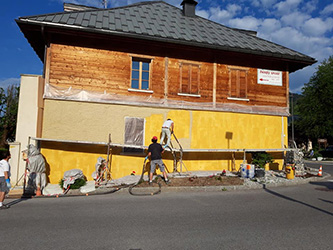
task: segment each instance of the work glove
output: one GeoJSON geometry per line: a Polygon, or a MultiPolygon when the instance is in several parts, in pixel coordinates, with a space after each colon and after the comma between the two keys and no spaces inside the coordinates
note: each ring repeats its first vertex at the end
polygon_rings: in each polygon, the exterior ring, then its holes
{"type": "Polygon", "coordinates": [[[9,190],[11,188],[10,179],[6,179],[7,187],[9,190]]]}

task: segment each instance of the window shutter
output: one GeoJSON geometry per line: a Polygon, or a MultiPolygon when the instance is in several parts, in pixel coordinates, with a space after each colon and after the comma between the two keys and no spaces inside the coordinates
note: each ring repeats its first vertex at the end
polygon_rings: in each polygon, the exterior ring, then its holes
{"type": "Polygon", "coordinates": [[[181,92],[184,93],[189,93],[190,79],[190,69],[189,65],[183,64],[182,63],[182,67],[181,72],[182,72],[181,77],[181,92]]]}
{"type": "Polygon", "coordinates": [[[246,72],[247,71],[241,70],[239,72],[239,95],[238,97],[242,98],[246,98],[247,96],[247,91],[246,80],[246,76],[247,76],[246,72]]]}
{"type": "Polygon", "coordinates": [[[247,70],[239,69],[230,69],[229,74],[229,95],[230,97],[241,98],[247,98],[247,70]]]}
{"type": "Polygon", "coordinates": [[[191,74],[191,88],[190,93],[193,94],[198,94],[199,78],[199,67],[194,65],[192,65],[191,70],[192,71],[191,74]]]}

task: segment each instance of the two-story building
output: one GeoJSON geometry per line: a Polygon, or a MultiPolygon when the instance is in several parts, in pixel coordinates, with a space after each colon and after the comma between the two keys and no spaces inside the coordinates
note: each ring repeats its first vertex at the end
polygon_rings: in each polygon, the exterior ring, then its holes
{"type": "MultiPolygon", "coordinates": [[[[98,156],[106,157],[109,134],[111,134],[111,171],[113,179],[128,175],[133,171],[140,172],[145,154],[144,149],[150,144],[152,136],[160,136],[162,124],[169,117],[175,122],[175,133],[183,149],[179,153],[179,144],[172,140],[177,158],[176,162],[170,152],[165,152],[164,159],[169,171],[222,170],[237,170],[244,159],[250,161],[248,152],[261,150],[271,153],[274,157],[277,168],[283,169],[283,151],[287,146],[287,118],[289,114],[289,74],[314,63],[314,59],[298,52],[257,37],[255,32],[231,28],[195,15],[197,1],[183,0],[178,8],[162,1],[143,2],[117,8],[101,9],[65,4],[64,12],[18,18],[16,21],[24,35],[44,65],[44,76],[22,76],[17,140],[21,142],[21,148],[26,146],[28,136],[34,137],[30,141],[37,142],[48,164],[49,170],[48,175],[51,183],[58,183],[65,170],[80,168],[90,180],[98,156]],[[35,115],[24,118],[29,111],[35,115]]],[[[25,170],[20,159],[20,171],[25,170]]]]}

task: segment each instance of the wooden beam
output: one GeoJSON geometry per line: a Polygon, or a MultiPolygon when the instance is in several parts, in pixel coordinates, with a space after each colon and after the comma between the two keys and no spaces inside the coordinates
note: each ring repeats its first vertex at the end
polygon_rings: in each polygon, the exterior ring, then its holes
{"type": "Polygon", "coordinates": [[[217,106],[216,105],[216,91],[217,75],[217,65],[215,62],[213,65],[213,107],[217,106]]]}
{"type": "Polygon", "coordinates": [[[165,68],[164,83],[164,98],[167,99],[168,97],[168,64],[169,62],[168,57],[165,57],[165,68]]]}

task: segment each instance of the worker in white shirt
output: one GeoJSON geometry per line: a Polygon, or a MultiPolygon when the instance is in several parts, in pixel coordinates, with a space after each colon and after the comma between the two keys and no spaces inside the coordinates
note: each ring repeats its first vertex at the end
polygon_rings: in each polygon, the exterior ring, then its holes
{"type": "Polygon", "coordinates": [[[174,127],[174,123],[171,119],[168,119],[163,123],[162,128],[162,133],[160,142],[162,146],[163,144],[166,136],[167,142],[164,147],[165,148],[169,146],[170,145],[171,137],[172,132],[173,134],[174,127]]]}

